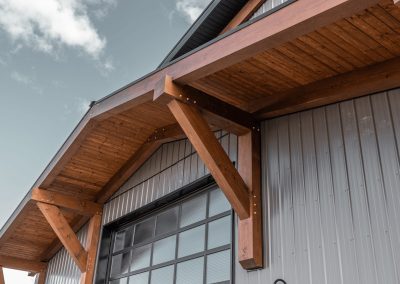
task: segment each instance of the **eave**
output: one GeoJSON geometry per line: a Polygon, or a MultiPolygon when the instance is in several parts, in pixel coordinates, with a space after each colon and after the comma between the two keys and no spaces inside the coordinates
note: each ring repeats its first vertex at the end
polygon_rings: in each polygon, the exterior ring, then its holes
{"type": "MultiPolygon", "coordinates": [[[[400,54],[400,7],[394,5],[392,0],[299,0],[272,14],[240,26],[224,34],[207,44],[130,84],[94,104],[75,129],[37,181],[33,187],[67,194],[90,201],[104,203],[119,187],[164,140],[158,140],[149,147],[148,140],[153,138],[155,130],[176,124],[176,120],[165,104],[154,100],[154,91],[165,76],[171,76],[174,83],[196,89],[204,93],[204,98],[213,97],[246,113],[257,120],[276,116],[400,86],[400,68],[398,63],[400,54]],[[339,56],[334,51],[343,50],[332,41],[318,42],[311,48],[311,41],[306,44],[314,54],[303,53],[292,54],[291,48],[300,50],[299,46],[323,32],[332,33],[343,41],[348,47],[352,47],[351,53],[339,56]],[[359,43],[348,41],[349,31],[343,30],[342,38],[331,31],[342,24],[341,20],[361,34],[359,43]],[[382,26],[368,30],[371,13],[382,26]],[[373,41],[375,48],[362,49],[373,41]],[[392,33],[388,36],[384,29],[389,29],[392,33]],[[307,72],[301,73],[303,67],[307,72]],[[285,63],[289,68],[285,71],[285,63]]],[[[29,252],[23,257],[30,261],[48,261],[60,247],[56,237],[48,227],[49,234],[34,245],[13,242],[30,222],[29,216],[37,216],[37,222],[46,227],[46,222],[40,214],[30,191],[0,232],[0,254],[17,255],[25,245],[29,252]]],[[[76,232],[87,220],[69,211],[64,211],[67,220],[76,232]]],[[[207,109],[202,109],[203,116],[208,120],[207,109]]]]}

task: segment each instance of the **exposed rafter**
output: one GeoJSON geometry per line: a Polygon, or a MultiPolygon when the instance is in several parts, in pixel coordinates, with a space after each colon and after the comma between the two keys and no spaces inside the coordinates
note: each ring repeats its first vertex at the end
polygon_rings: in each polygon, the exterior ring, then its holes
{"type": "Polygon", "coordinates": [[[210,171],[217,183],[223,191],[240,219],[247,219],[250,215],[249,197],[248,190],[244,182],[215,136],[198,110],[194,107],[188,105],[176,100],[173,100],[167,105],[197,152],[210,171]]]}
{"type": "Polygon", "coordinates": [[[223,101],[218,99],[192,87],[188,86],[182,86],[174,82],[171,76],[166,76],[157,83],[154,92],[154,100],[161,103],[167,103],[172,100],[175,99],[189,105],[192,105],[200,108],[204,113],[207,120],[210,125],[214,125],[221,129],[225,130],[238,135],[246,133],[251,129],[254,129],[258,125],[255,119],[248,113],[223,101]]]}
{"type": "Polygon", "coordinates": [[[47,263],[35,261],[31,261],[19,258],[11,257],[3,255],[0,255],[0,266],[4,268],[27,271],[30,272],[34,272],[39,273],[45,271],[47,268],[47,263]]]}
{"type": "Polygon", "coordinates": [[[31,199],[35,201],[57,206],[63,208],[68,209],[74,211],[79,214],[88,216],[92,216],[101,212],[102,212],[102,205],[97,203],[83,200],[67,195],[57,192],[37,188],[32,191],[31,199]]]}
{"type": "Polygon", "coordinates": [[[82,273],[86,271],[87,260],[88,254],[82,246],[79,240],[60,210],[57,206],[47,204],[39,202],[36,204],[52,228],[59,239],[82,273]]]}

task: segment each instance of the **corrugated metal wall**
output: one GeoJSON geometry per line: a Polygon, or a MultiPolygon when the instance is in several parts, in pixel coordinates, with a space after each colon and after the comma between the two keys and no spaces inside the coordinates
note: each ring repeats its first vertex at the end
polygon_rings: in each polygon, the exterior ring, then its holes
{"type": "Polygon", "coordinates": [[[323,283],[340,284],[375,284],[379,283],[394,284],[400,283],[400,174],[399,163],[400,119],[400,91],[396,90],[279,118],[263,123],[263,183],[265,216],[264,220],[265,226],[264,231],[269,249],[266,254],[269,265],[267,269],[248,273],[237,266],[236,283],[271,284],[278,278],[283,278],[289,284],[319,284],[323,283]]]}
{"type": "MultiPolygon", "coordinates": [[[[79,284],[81,273],[79,269],[75,264],[65,249],[62,249],[57,253],[49,263],[46,281],[46,284],[79,284]]],[[[85,244],[87,236],[88,227],[86,224],[80,231],[77,235],[82,244],[85,244]]]]}
{"type": "Polygon", "coordinates": [[[274,8],[290,0],[266,0],[264,4],[257,10],[251,18],[252,19],[265,13],[266,12],[270,11],[274,8]]]}
{"type": "MultiPolygon", "coordinates": [[[[104,207],[104,212],[103,223],[106,224],[137,209],[178,189],[208,174],[208,171],[188,140],[179,141],[165,144],[158,150],[152,156],[125,184],[104,207]]],[[[232,161],[236,161],[237,151],[237,136],[220,131],[215,134],[219,139],[221,144],[230,157],[232,161]]]]}
{"type": "MultiPolygon", "coordinates": [[[[163,144],[121,188],[105,205],[103,215],[103,223],[106,224],[143,206],[208,174],[208,171],[188,140],[184,139],[179,141],[163,144]]],[[[79,284],[80,272],[64,248],[50,261],[46,284],[79,284]]],[[[230,157],[232,161],[236,161],[237,153],[237,136],[221,131],[215,133],[221,144],[230,157]]],[[[83,245],[86,241],[87,228],[85,226],[78,235],[83,245]]]]}
{"type": "MultiPolygon", "coordinates": [[[[399,153],[400,129],[400,89],[278,118],[263,123],[263,174],[264,230],[268,268],[259,271],[246,272],[236,263],[236,284],[271,284],[278,278],[282,278],[290,284],[374,284],[378,283],[393,284],[400,283],[400,178],[399,153]]],[[[206,174],[204,166],[187,140],[164,144],[121,189],[105,207],[104,224],[109,222],[206,174]]],[[[47,283],[70,284],[79,283],[79,272],[63,249],[50,263],[47,283]]],[[[232,159],[236,161],[237,141],[235,136],[220,132],[222,143],[232,159]]],[[[84,240],[86,230],[78,234],[84,240]]]]}

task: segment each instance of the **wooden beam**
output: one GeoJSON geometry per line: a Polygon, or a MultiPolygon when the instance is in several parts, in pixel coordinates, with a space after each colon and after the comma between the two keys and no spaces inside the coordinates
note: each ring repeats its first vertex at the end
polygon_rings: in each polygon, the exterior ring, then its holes
{"type": "Polygon", "coordinates": [[[3,268],[4,267],[0,266],[0,284],[5,284],[5,280],[4,275],[3,268]]]}
{"type": "Polygon", "coordinates": [[[256,112],[255,115],[258,119],[262,119],[274,117],[324,105],[358,97],[398,87],[400,86],[400,57],[383,62],[365,68],[322,80],[290,91],[282,94],[277,94],[276,97],[280,99],[274,103],[266,106],[262,100],[255,102],[254,106],[265,106],[256,112]]]}
{"type": "Polygon", "coordinates": [[[35,201],[57,206],[74,211],[79,214],[88,216],[92,216],[101,212],[102,212],[102,205],[97,203],[83,200],[67,195],[57,192],[35,188],[32,192],[31,199],[35,201]]]}
{"type": "Polygon", "coordinates": [[[21,258],[17,258],[4,255],[0,255],[0,266],[4,268],[6,268],[25,271],[30,272],[34,272],[39,273],[47,269],[47,263],[35,261],[26,260],[21,258]]]}
{"type": "Polygon", "coordinates": [[[235,28],[246,21],[251,18],[251,17],[265,2],[265,0],[249,0],[239,12],[229,23],[223,30],[220,34],[223,34],[235,28]]]}
{"type": "Polygon", "coordinates": [[[250,211],[251,213],[249,219],[239,220],[238,235],[238,253],[239,261],[243,268],[249,270],[263,268],[263,241],[262,218],[261,180],[261,158],[260,143],[261,137],[259,131],[253,131],[238,137],[238,170],[245,183],[250,191],[250,211]]]}
{"type": "Polygon", "coordinates": [[[219,186],[223,191],[240,219],[246,219],[250,217],[249,195],[248,190],[244,182],[215,136],[200,113],[193,107],[173,99],[168,105],[169,108],[204,163],[208,168],[219,186]]]}
{"type": "Polygon", "coordinates": [[[88,237],[86,247],[88,254],[86,272],[82,274],[80,284],[93,284],[94,279],[95,267],[97,256],[97,248],[99,243],[102,217],[101,214],[95,214],[91,219],[89,224],[88,233],[88,237]]]}
{"type": "Polygon", "coordinates": [[[97,196],[96,202],[102,204],[106,202],[126,181],[130,177],[159,147],[162,143],[159,141],[155,141],[157,142],[143,144],[120,169],[110,180],[103,188],[97,196]]]}
{"type": "Polygon", "coordinates": [[[250,113],[248,113],[240,109],[190,86],[183,86],[174,82],[171,76],[166,76],[156,84],[154,92],[154,100],[161,103],[167,103],[172,100],[175,99],[189,105],[192,105],[201,108],[204,113],[204,116],[209,123],[234,134],[243,134],[256,127],[257,123],[250,113]]]}
{"type": "Polygon", "coordinates": [[[108,116],[110,111],[115,114],[126,110],[126,104],[139,100],[142,96],[147,98],[152,94],[155,84],[161,80],[164,76],[169,75],[173,77],[175,82],[186,85],[206,76],[226,68],[262,52],[273,48],[342,19],[353,15],[380,2],[380,0],[302,0],[296,1],[272,14],[259,20],[254,23],[227,35],[221,35],[216,41],[162,69],[153,72],[127,86],[94,106],[90,115],[93,117],[108,116]]]}
{"type": "Polygon", "coordinates": [[[167,126],[156,129],[147,139],[147,143],[152,143],[158,141],[164,143],[176,140],[185,138],[186,137],[184,133],[179,124],[175,123],[167,126]]]}
{"type": "Polygon", "coordinates": [[[70,226],[68,222],[63,215],[59,208],[53,205],[38,202],[37,205],[40,210],[64,246],[67,251],[81,271],[82,273],[86,271],[87,259],[87,253],[81,244],[75,233],[70,226]]]}

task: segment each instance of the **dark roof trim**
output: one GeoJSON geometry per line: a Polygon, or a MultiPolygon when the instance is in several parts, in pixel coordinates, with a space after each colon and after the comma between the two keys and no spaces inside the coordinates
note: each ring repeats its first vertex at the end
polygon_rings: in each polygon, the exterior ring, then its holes
{"type": "Polygon", "coordinates": [[[232,19],[249,0],[213,0],[189,29],[183,36],[169,53],[159,66],[162,67],[171,61],[184,54],[200,46],[217,37],[220,33],[232,19]]]}

